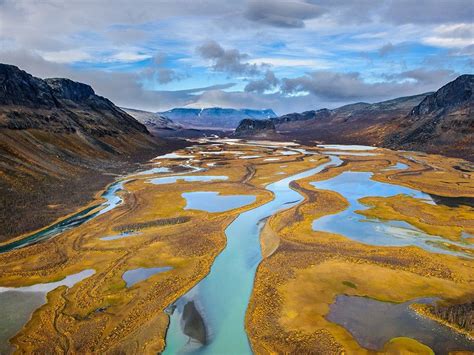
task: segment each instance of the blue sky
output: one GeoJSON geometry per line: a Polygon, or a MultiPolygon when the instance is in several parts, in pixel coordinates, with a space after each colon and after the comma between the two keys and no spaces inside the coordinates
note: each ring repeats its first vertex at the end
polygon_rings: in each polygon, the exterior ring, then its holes
{"type": "Polygon", "coordinates": [[[39,77],[67,77],[90,84],[100,94],[123,106],[156,111],[182,106],[195,107],[221,106],[228,107],[272,108],[278,113],[333,107],[357,101],[371,102],[435,90],[460,74],[473,72],[474,36],[474,2],[464,0],[388,0],[384,1],[302,0],[282,1],[278,0],[220,1],[215,0],[135,1],[110,0],[96,1],[59,1],[2,0],[0,4],[0,62],[13,64],[39,77]]]}

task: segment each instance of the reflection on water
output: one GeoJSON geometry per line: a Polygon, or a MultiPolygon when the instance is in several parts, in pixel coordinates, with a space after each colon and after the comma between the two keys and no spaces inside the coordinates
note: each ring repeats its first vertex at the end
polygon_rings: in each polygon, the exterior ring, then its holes
{"type": "Polygon", "coordinates": [[[189,192],[181,194],[186,199],[187,203],[185,209],[193,209],[211,212],[221,212],[244,206],[255,202],[256,197],[251,195],[220,195],[219,192],[189,192]]]}
{"type": "Polygon", "coordinates": [[[340,164],[340,160],[336,157],[332,157],[330,162],[313,169],[288,177],[269,185],[265,188],[274,193],[274,200],[251,210],[242,213],[226,228],[227,245],[220,255],[216,258],[209,274],[192,289],[175,302],[171,308],[178,309],[170,317],[170,323],[166,338],[165,354],[173,354],[185,352],[216,354],[228,354],[230,349],[232,354],[250,354],[251,351],[244,325],[245,314],[253,285],[255,271],[261,259],[259,236],[262,225],[261,221],[266,218],[281,210],[289,208],[302,201],[303,197],[289,186],[291,182],[318,173],[330,164],[340,164]],[[192,300],[204,322],[207,335],[205,345],[189,341],[189,335],[183,333],[181,308],[192,300]]]}
{"type": "Polygon", "coordinates": [[[368,298],[355,296],[339,295],[331,306],[329,313],[326,317],[329,321],[336,323],[347,329],[362,347],[373,350],[381,350],[384,344],[391,339],[397,337],[407,337],[412,338],[428,346],[438,354],[446,354],[450,351],[459,350],[474,351],[474,343],[470,341],[464,336],[455,332],[448,327],[440,324],[428,318],[419,315],[408,306],[414,303],[432,303],[435,299],[430,298],[418,299],[399,304],[387,302],[383,302],[368,298]]]}
{"type": "Polygon", "coordinates": [[[46,297],[47,293],[60,286],[72,287],[78,282],[93,275],[96,272],[90,268],[81,272],[68,276],[60,281],[16,288],[12,287],[0,287],[0,354],[6,354],[12,352],[12,348],[8,341],[12,337],[19,332],[22,327],[27,323],[34,311],[42,305],[46,303],[46,297]]]}
{"type": "Polygon", "coordinates": [[[142,281],[156,274],[171,270],[173,267],[165,267],[142,268],[140,268],[126,271],[122,276],[123,279],[126,283],[126,287],[130,287],[141,281],[142,281]]]}
{"type": "Polygon", "coordinates": [[[343,235],[347,237],[367,244],[383,246],[402,246],[415,245],[431,252],[445,253],[460,256],[473,257],[468,253],[446,249],[433,242],[446,242],[466,248],[473,248],[467,244],[453,242],[437,236],[430,235],[403,221],[384,221],[376,219],[368,219],[355,212],[367,208],[357,200],[364,197],[370,196],[387,197],[403,194],[432,203],[431,197],[423,192],[405,187],[376,181],[371,179],[372,173],[366,172],[353,172],[347,171],[335,177],[324,181],[313,182],[312,185],[319,189],[336,191],[349,201],[350,206],[342,212],[332,215],[324,216],[313,221],[313,230],[329,232],[343,235]]]}

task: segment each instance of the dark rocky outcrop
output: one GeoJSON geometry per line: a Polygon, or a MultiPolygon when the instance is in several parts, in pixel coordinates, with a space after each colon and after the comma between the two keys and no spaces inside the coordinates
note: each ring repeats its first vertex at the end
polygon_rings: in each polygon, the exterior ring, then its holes
{"type": "Polygon", "coordinates": [[[270,135],[275,134],[275,123],[271,120],[263,120],[245,119],[240,122],[234,133],[234,136],[239,137],[265,136],[269,136],[270,135]]]}

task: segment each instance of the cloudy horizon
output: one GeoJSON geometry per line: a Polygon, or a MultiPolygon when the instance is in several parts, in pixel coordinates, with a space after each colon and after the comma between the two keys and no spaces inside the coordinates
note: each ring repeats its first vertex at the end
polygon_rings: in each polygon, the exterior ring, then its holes
{"type": "Polygon", "coordinates": [[[240,1],[194,0],[154,1],[59,1],[0,0],[0,62],[15,65],[38,77],[66,77],[91,85],[98,94],[106,97],[121,106],[160,112],[175,107],[209,107],[214,106],[257,109],[270,108],[279,114],[313,109],[330,108],[358,101],[374,102],[436,90],[459,75],[473,72],[474,36],[472,0],[405,0],[379,1],[308,0],[278,1],[262,0],[240,1]]]}

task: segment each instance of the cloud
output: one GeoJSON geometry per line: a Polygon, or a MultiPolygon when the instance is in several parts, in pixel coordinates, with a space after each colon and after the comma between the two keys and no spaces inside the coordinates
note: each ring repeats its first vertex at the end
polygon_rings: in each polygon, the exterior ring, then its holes
{"type": "Polygon", "coordinates": [[[383,57],[394,51],[395,47],[392,43],[388,43],[379,48],[378,53],[381,57],[383,57]]]}
{"type": "Polygon", "coordinates": [[[386,11],[382,13],[383,19],[398,24],[426,24],[455,23],[464,22],[468,23],[472,22],[473,14],[473,5],[472,0],[415,0],[393,0],[388,2],[388,7],[386,11]]]}
{"type": "Polygon", "coordinates": [[[474,23],[458,23],[460,24],[448,25],[443,25],[439,26],[434,30],[432,35],[427,37],[423,38],[423,41],[428,44],[440,47],[455,48],[460,48],[469,46],[474,44],[474,23]]]}
{"type": "Polygon", "coordinates": [[[232,74],[245,75],[251,76],[258,75],[260,71],[257,65],[244,62],[250,57],[236,49],[225,49],[216,42],[214,41],[209,41],[204,44],[196,48],[199,55],[204,59],[211,61],[213,70],[220,72],[224,72],[232,74]]]}
{"type": "Polygon", "coordinates": [[[419,69],[410,70],[399,73],[385,76],[390,80],[397,79],[410,79],[422,85],[427,85],[438,88],[443,85],[450,81],[454,80],[458,74],[451,70],[440,69],[436,70],[428,70],[419,68],[419,69]]]}
{"type": "Polygon", "coordinates": [[[288,78],[282,79],[282,92],[288,94],[309,93],[326,100],[333,101],[344,101],[348,102],[356,100],[363,100],[370,101],[393,98],[405,95],[413,95],[437,89],[444,84],[455,77],[456,73],[448,70],[441,70],[431,71],[420,69],[419,69],[386,76],[387,81],[371,82],[365,81],[359,72],[342,73],[327,71],[312,72],[300,77],[289,79],[288,78]],[[403,79],[413,79],[410,81],[403,81],[403,79]]]}
{"type": "Polygon", "coordinates": [[[247,92],[253,92],[262,93],[268,90],[271,90],[277,87],[279,83],[279,81],[276,77],[273,71],[269,70],[267,70],[263,78],[259,80],[250,81],[247,85],[246,85],[244,90],[247,92]]]}
{"type": "Polygon", "coordinates": [[[180,74],[175,70],[168,68],[164,67],[166,60],[166,55],[162,53],[159,53],[152,57],[152,64],[148,67],[140,72],[140,75],[144,77],[144,79],[161,84],[165,84],[183,79],[185,75],[180,74]]]}
{"type": "Polygon", "coordinates": [[[319,6],[303,1],[296,0],[291,1],[271,0],[254,0],[248,2],[248,7],[245,13],[246,18],[252,21],[271,26],[287,28],[301,28],[305,26],[304,20],[312,19],[321,16],[325,11],[319,6]]]}

